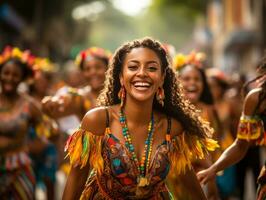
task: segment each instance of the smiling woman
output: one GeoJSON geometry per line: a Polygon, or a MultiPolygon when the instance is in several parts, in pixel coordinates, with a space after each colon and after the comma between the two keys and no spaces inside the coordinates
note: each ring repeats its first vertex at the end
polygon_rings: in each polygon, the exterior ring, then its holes
{"type": "Polygon", "coordinates": [[[34,190],[35,180],[31,165],[31,161],[28,155],[28,149],[29,147],[26,142],[26,139],[28,132],[30,126],[36,127],[36,125],[41,123],[42,118],[42,114],[32,99],[17,92],[18,84],[25,80],[33,74],[32,68],[33,61],[31,55],[27,51],[22,52],[17,48],[13,48],[7,47],[1,55],[0,53],[0,83],[1,87],[0,98],[0,175],[0,195],[2,199],[34,199],[34,190]]]}
{"type": "Polygon", "coordinates": [[[211,139],[212,130],[198,115],[194,107],[183,99],[175,74],[169,66],[168,56],[160,43],[150,38],[145,38],[127,43],[118,48],[113,57],[107,72],[107,77],[104,88],[99,97],[99,107],[91,110],[84,116],[80,128],[69,139],[66,147],[72,166],[66,186],[63,199],[119,199],[172,199],[171,193],[167,189],[165,181],[168,174],[174,172],[187,180],[184,185],[191,190],[190,195],[191,199],[205,199],[191,166],[191,155],[202,158],[208,150],[214,150],[217,146],[216,142],[211,139]]]}

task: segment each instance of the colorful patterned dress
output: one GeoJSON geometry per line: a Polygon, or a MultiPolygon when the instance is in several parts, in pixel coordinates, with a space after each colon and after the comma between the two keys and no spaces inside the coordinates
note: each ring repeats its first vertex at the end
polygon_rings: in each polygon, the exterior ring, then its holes
{"type": "Polygon", "coordinates": [[[183,173],[187,167],[191,167],[191,161],[194,156],[202,159],[209,150],[213,150],[217,147],[217,143],[211,139],[207,138],[200,139],[195,136],[189,136],[185,133],[179,135],[170,139],[170,128],[166,134],[166,140],[155,149],[155,153],[151,160],[150,167],[146,176],[149,182],[148,186],[142,187],[138,186],[138,182],[139,172],[135,163],[132,159],[132,155],[123,143],[112,134],[108,126],[107,127],[104,136],[96,136],[91,133],[79,128],[69,139],[66,146],[71,164],[75,167],[84,167],[88,161],[92,169],[80,199],[94,199],[101,200],[114,199],[172,199],[171,194],[166,186],[165,180],[170,171],[173,170],[178,174],[183,173]]]}
{"type": "Polygon", "coordinates": [[[31,165],[31,161],[25,149],[25,140],[29,125],[30,117],[29,106],[29,102],[23,100],[18,104],[11,110],[0,110],[0,136],[4,136],[8,138],[16,140],[15,143],[4,148],[0,148],[0,195],[1,199],[18,199],[23,200],[34,199],[34,191],[35,179],[31,165]]]}

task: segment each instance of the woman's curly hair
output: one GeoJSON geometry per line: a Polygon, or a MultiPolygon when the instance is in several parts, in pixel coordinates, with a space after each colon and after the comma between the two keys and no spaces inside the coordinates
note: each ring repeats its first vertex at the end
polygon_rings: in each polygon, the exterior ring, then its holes
{"type": "Polygon", "coordinates": [[[180,122],[186,132],[195,136],[199,136],[201,138],[208,136],[208,137],[212,137],[213,130],[208,123],[203,120],[199,115],[199,113],[194,106],[184,99],[183,94],[182,88],[179,83],[176,77],[175,73],[170,66],[169,57],[161,44],[157,41],[150,38],[143,38],[126,43],[116,50],[113,56],[107,71],[106,79],[104,88],[99,96],[98,101],[99,106],[109,106],[121,103],[119,97],[118,99],[118,94],[121,87],[119,78],[122,71],[123,63],[127,54],[134,48],[147,48],[153,50],[157,55],[161,61],[162,70],[165,74],[163,88],[165,92],[164,106],[162,107],[154,97],[153,108],[156,110],[168,116],[172,117],[180,122]]]}

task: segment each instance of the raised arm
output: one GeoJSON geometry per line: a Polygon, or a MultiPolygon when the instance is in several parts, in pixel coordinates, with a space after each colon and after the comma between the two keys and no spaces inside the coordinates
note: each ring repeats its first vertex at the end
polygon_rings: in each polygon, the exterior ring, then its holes
{"type": "MultiPolygon", "coordinates": [[[[227,148],[216,162],[209,168],[205,170],[200,171],[197,175],[199,180],[204,184],[216,177],[216,173],[240,161],[245,155],[252,141],[245,140],[237,138],[231,146],[227,148]]],[[[259,92],[261,92],[257,89],[254,89],[247,95],[244,102],[243,113],[245,115],[251,116],[255,114],[256,113],[254,113],[258,103],[259,92]]]]}
{"type": "Polygon", "coordinates": [[[50,116],[57,119],[58,118],[73,114],[77,114],[81,119],[87,110],[92,107],[91,103],[86,95],[86,91],[79,90],[72,88],[67,88],[67,92],[60,94],[60,92],[54,96],[46,96],[42,101],[42,108],[45,113],[50,116]]]}

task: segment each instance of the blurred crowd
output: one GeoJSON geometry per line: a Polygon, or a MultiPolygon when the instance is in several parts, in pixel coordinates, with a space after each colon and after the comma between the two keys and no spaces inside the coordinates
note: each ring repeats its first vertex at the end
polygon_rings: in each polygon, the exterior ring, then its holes
{"type": "MultiPolygon", "coordinates": [[[[77,56],[75,61],[69,61],[60,66],[47,58],[41,58],[31,54],[30,50],[22,50],[16,47],[9,46],[1,50],[0,59],[0,168],[0,195],[5,199],[15,199],[21,197],[21,199],[61,199],[64,187],[70,168],[69,161],[65,157],[64,146],[68,137],[79,125],[84,115],[89,110],[97,106],[97,99],[103,87],[109,62],[113,54],[107,50],[97,47],[91,47],[80,52],[77,56]]],[[[249,83],[245,74],[227,74],[220,70],[207,65],[207,54],[193,51],[187,55],[173,52],[165,44],[165,49],[169,54],[169,58],[180,82],[185,96],[199,111],[202,117],[211,124],[215,131],[215,139],[219,142],[220,150],[212,155],[213,161],[217,160],[224,150],[232,144],[236,138],[238,125],[242,110],[244,97],[251,89],[257,87],[260,83],[259,79],[249,83]]],[[[218,173],[215,182],[208,183],[205,189],[208,197],[208,190],[212,192],[221,199],[244,199],[245,178],[247,170],[251,170],[254,178],[251,183],[257,188],[256,179],[259,175],[262,164],[259,145],[249,149],[245,157],[238,163],[218,173]]],[[[193,164],[194,170],[197,172],[207,168],[209,164],[200,160],[193,164]]],[[[175,183],[179,185],[182,189],[182,183],[175,183]]]]}

